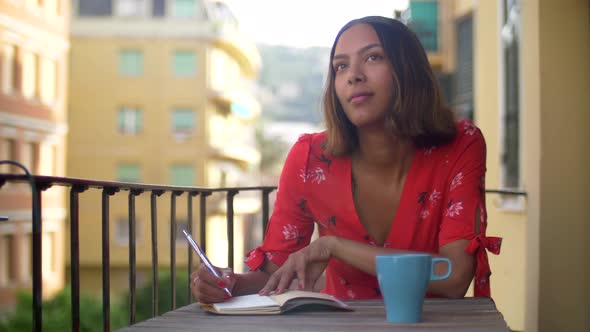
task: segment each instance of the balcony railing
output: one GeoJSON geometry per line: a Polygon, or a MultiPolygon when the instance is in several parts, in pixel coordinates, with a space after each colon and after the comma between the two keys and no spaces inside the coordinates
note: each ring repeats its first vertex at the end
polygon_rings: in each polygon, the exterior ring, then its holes
{"type": "MultiPolygon", "coordinates": [[[[187,198],[188,230],[191,231],[193,217],[192,206],[193,198],[198,196],[200,200],[200,211],[199,222],[201,247],[206,248],[206,239],[207,197],[216,192],[225,193],[227,209],[228,265],[233,268],[234,260],[233,254],[234,236],[233,228],[234,214],[234,197],[241,191],[257,191],[261,193],[262,207],[262,234],[264,234],[269,218],[269,194],[277,188],[270,186],[223,188],[205,188],[170,186],[101,181],[73,178],[8,174],[0,174],[0,189],[8,182],[30,183],[32,193],[32,219],[33,331],[42,331],[42,226],[42,192],[54,186],[70,187],[69,202],[71,298],[72,331],[80,331],[80,273],[79,250],[79,196],[90,188],[102,190],[101,210],[102,214],[102,273],[103,331],[110,331],[110,290],[109,203],[111,196],[124,191],[128,192],[129,238],[129,324],[135,323],[136,303],[135,298],[136,288],[135,197],[145,193],[150,193],[151,221],[152,272],[154,276],[152,283],[152,316],[158,316],[158,281],[157,200],[163,193],[170,193],[170,253],[171,289],[175,290],[175,275],[176,255],[175,251],[176,231],[176,199],[184,194],[187,198]]],[[[488,190],[487,193],[506,195],[526,196],[526,192],[503,190],[488,190]]],[[[188,267],[187,286],[190,300],[190,277],[192,262],[192,248],[188,245],[188,267]]],[[[170,293],[172,306],[171,310],[175,309],[176,304],[175,291],[170,293]]]]}
{"type": "MultiPolygon", "coordinates": [[[[71,298],[72,331],[80,331],[80,302],[79,221],[79,196],[90,188],[102,190],[101,210],[102,214],[102,275],[103,331],[110,331],[110,288],[109,207],[110,197],[124,191],[128,192],[129,238],[129,324],[135,323],[136,303],[135,299],[136,287],[136,235],[135,200],[138,195],[150,193],[152,265],[153,280],[152,309],[153,316],[158,316],[158,280],[157,201],[162,194],[170,192],[170,254],[171,290],[176,289],[176,214],[177,198],[182,195],[187,196],[188,230],[192,232],[193,216],[193,198],[199,197],[200,209],[199,223],[200,243],[202,247],[206,248],[207,197],[216,192],[225,193],[227,222],[228,252],[228,266],[234,267],[234,233],[233,229],[234,213],[234,197],[241,191],[257,191],[261,193],[262,209],[262,235],[269,219],[269,195],[276,187],[268,186],[224,188],[205,188],[136,184],[120,182],[97,181],[84,179],[44,176],[33,176],[10,174],[0,174],[0,189],[6,182],[25,182],[31,184],[32,196],[32,260],[33,323],[34,331],[41,331],[42,323],[42,253],[42,192],[54,186],[70,187],[69,200],[71,298]]],[[[188,267],[187,284],[190,300],[190,277],[193,255],[192,248],[188,245],[188,267]]],[[[172,310],[176,305],[175,292],[171,291],[172,310]]]]}

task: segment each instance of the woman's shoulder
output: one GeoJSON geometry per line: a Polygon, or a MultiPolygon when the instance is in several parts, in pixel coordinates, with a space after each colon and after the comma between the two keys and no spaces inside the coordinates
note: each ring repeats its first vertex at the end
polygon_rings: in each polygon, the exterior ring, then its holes
{"type": "Polygon", "coordinates": [[[468,147],[475,145],[485,150],[485,140],[481,131],[477,126],[470,121],[465,119],[466,120],[460,120],[455,123],[456,127],[456,134],[452,141],[442,146],[434,146],[424,149],[424,155],[434,156],[438,155],[443,159],[447,160],[449,156],[454,155],[460,156],[468,147]]]}
{"type": "Polygon", "coordinates": [[[324,130],[323,132],[307,133],[301,134],[298,138],[293,147],[302,146],[306,146],[314,150],[321,149],[324,142],[326,138],[326,133],[324,130]]]}
{"type": "Polygon", "coordinates": [[[481,143],[485,145],[485,140],[483,135],[480,129],[471,121],[467,119],[463,119],[456,122],[456,129],[457,127],[456,135],[454,139],[451,144],[455,148],[460,148],[475,143],[481,143]]]}

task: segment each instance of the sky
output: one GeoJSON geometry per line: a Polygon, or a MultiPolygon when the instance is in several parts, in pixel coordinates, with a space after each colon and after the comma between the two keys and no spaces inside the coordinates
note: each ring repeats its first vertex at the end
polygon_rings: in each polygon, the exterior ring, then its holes
{"type": "Polygon", "coordinates": [[[319,46],[330,47],[337,33],[344,24],[353,19],[365,16],[376,15],[392,17],[395,9],[403,9],[407,7],[409,0],[223,0],[230,8],[238,20],[240,29],[250,38],[257,43],[303,47],[319,46]]]}

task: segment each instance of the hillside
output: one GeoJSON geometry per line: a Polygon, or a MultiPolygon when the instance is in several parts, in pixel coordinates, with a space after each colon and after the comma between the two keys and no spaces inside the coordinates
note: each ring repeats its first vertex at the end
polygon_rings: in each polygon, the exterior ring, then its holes
{"type": "Polygon", "coordinates": [[[263,63],[258,83],[261,91],[260,98],[262,105],[262,115],[264,120],[273,121],[288,121],[307,122],[318,125],[322,120],[320,104],[323,93],[324,82],[328,67],[329,48],[294,48],[282,46],[266,45],[258,45],[263,63]]]}

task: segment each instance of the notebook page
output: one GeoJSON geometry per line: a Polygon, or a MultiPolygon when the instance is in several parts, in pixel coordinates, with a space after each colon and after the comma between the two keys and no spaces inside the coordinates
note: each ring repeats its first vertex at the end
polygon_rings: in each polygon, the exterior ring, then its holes
{"type": "Polygon", "coordinates": [[[277,307],[278,305],[274,300],[267,296],[261,296],[257,294],[251,294],[253,295],[238,296],[221,303],[217,303],[213,305],[216,310],[221,311],[229,309],[249,308],[266,307],[277,307]]]}

